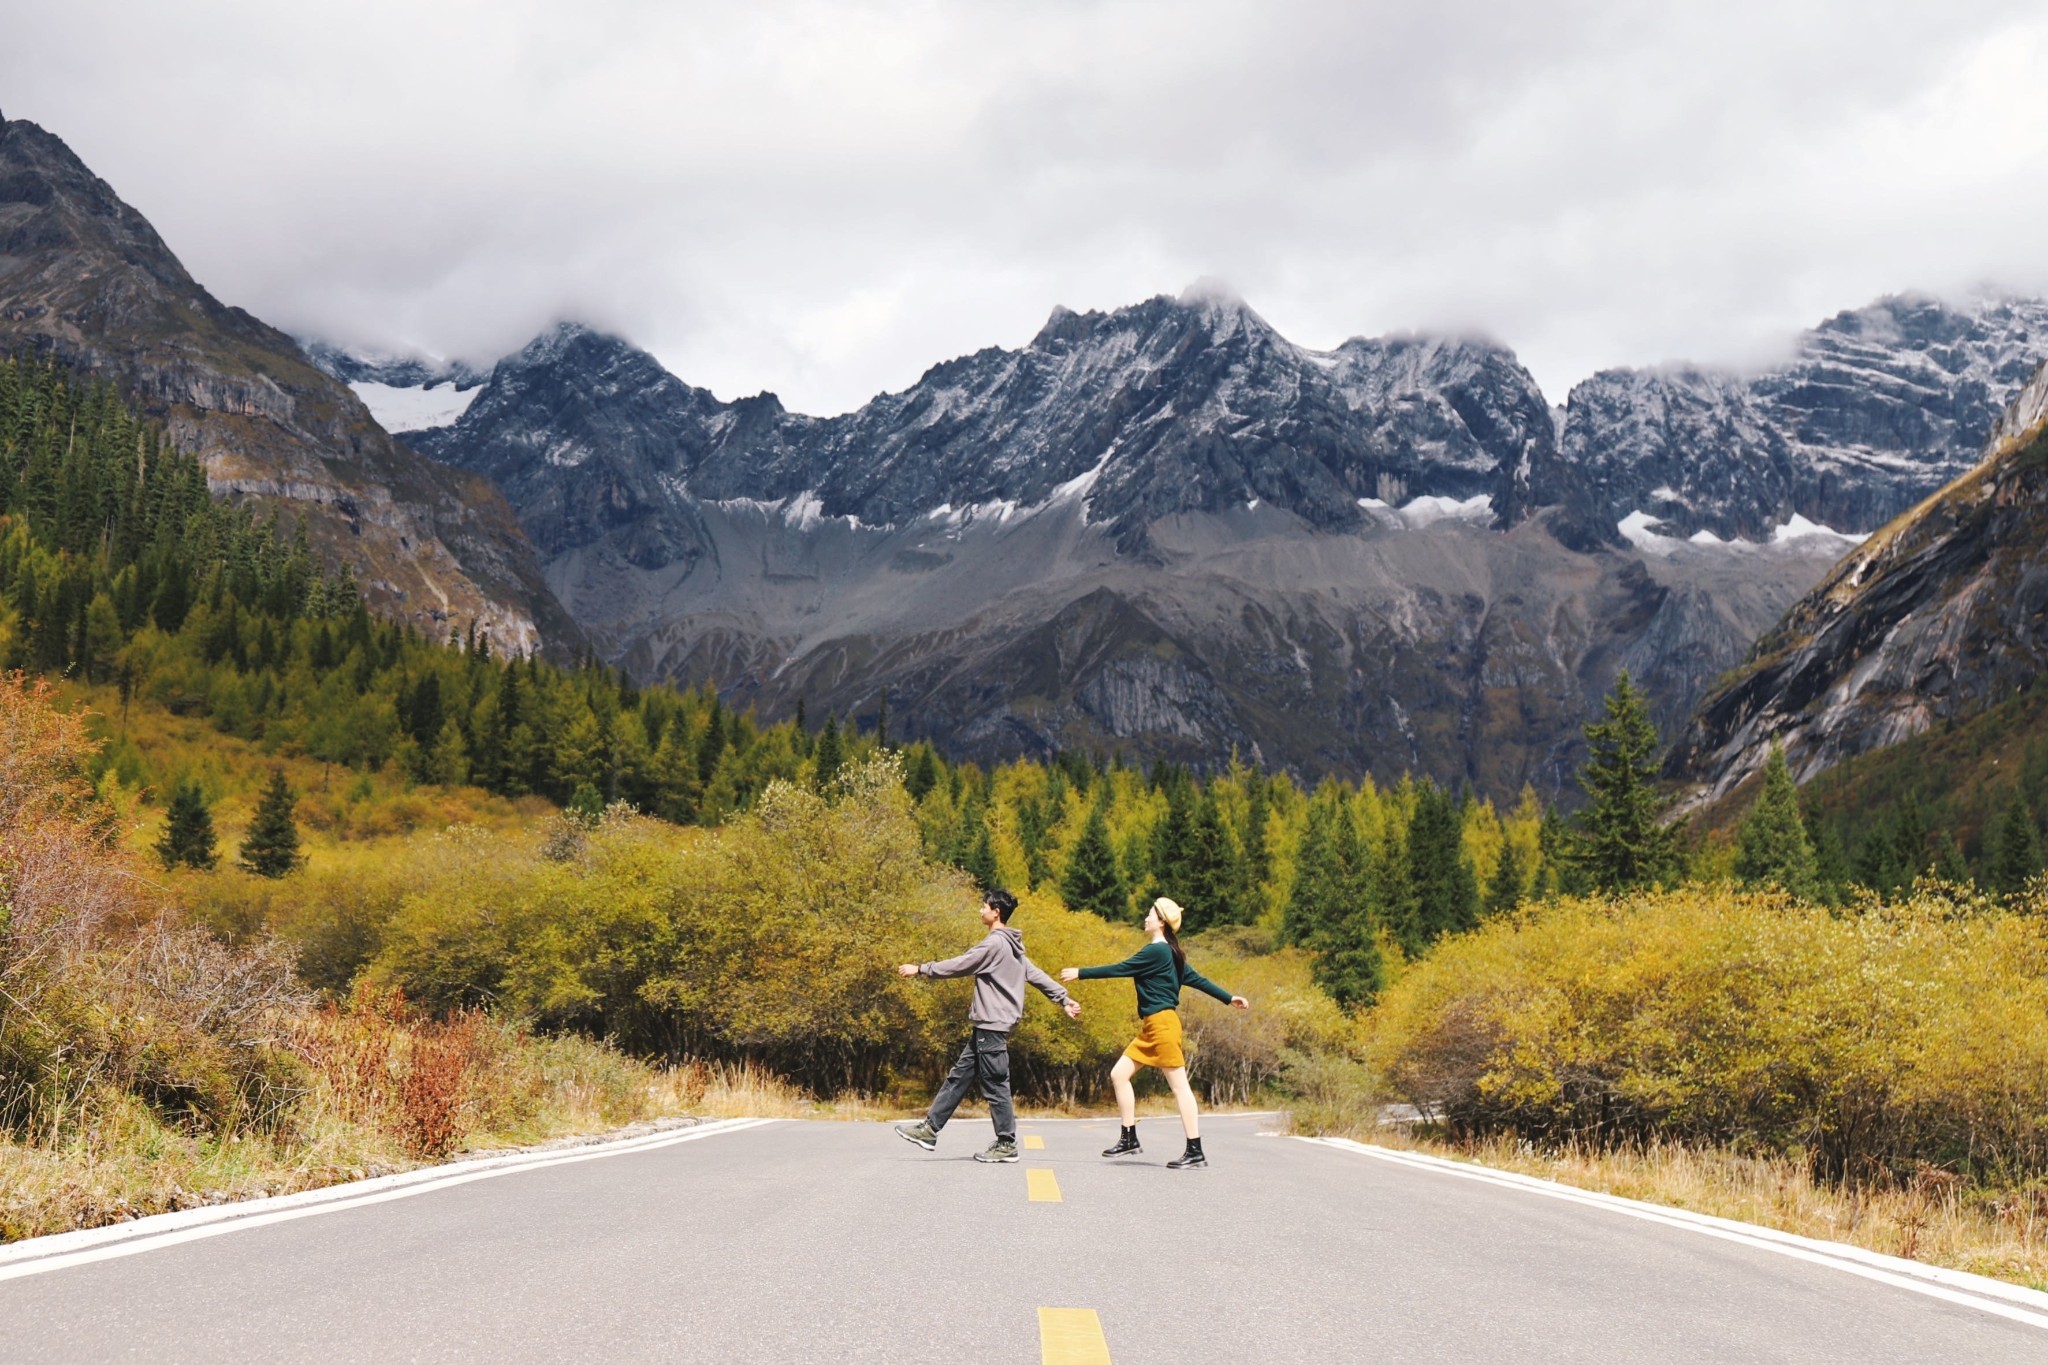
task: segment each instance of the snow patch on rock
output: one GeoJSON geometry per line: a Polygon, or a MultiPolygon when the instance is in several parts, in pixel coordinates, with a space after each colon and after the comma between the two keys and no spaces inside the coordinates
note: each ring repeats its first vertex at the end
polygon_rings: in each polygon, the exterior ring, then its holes
{"type": "Polygon", "coordinates": [[[374,419],[388,432],[395,434],[449,426],[460,418],[482,390],[478,388],[458,389],[451,383],[427,387],[403,387],[373,382],[353,382],[348,386],[369,409],[374,419]]]}

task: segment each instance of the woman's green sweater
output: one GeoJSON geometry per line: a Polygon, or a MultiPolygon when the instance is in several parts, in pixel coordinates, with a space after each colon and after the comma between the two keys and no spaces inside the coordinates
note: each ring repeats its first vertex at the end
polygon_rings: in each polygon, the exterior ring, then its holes
{"type": "Polygon", "coordinates": [[[1136,988],[1139,1016],[1143,1018],[1163,1010],[1177,1008],[1181,989],[1190,985],[1229,1005],[1233,995],[1189,966],[1177,967],[1171,948],[1163,941],[1153,941],[1120,963],[1080,968],[1080,979],[1132,977],[1136,988]]]}

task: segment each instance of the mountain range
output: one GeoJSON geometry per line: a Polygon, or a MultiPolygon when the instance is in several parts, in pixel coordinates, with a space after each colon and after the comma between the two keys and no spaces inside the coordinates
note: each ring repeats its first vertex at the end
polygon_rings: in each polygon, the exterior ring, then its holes
{"type": "MultiPolygon", "coordinates": [[[[215,493],[300,517],[329,561],[352,563],[374,606],[437,632],[478,626],[505,648],[597,652],[643,678],[717,682],[732,700],[782,714],[799,702],[867,722],[887,706],[895,728],[983,761],[1077,745],[1211,765],[1236,752],[1302,773],[1428,774],[1495,794],[1563,790],[1578,760],[1579,728],[1623,667],[1649,690],[1668,734],[1718,682],[1673,771],[1738,769],[1822,688],[1827,669],[1869,653],[1869,642],[1782,674],[1769,671],[1826,634],[1814,589],[1842,553],[1969,471],[1992,424],[2048,352],[2048,304],[1988,295],[1953,303],[1900,295],[1826,321],[1776,365],[1745,374],[1681,366],[1599,373],[1554,407],[1508,348],[1470,335],[1359,337],[1323,352],[1291,343],[1227,290],[1207,285],[1106,312],[1057,310],[1026,346],[987,349],[935,366],[910,387],[833,418],[790,413],[772,393],[727,401],[679,379],[626,340],[570,322],[486,369],[296,341],[206,292],[142,217],[46,130],[0,121],[0,344],[100,375],[203,458],[215,493]]],[[[1817,762],[1866,742],[1833,720],[1793,737],[1817,762]]],[[[1886,529],[1846,563],[1893,553],[1886,529]]],[[[1845,568],[1819,590],[1839,605],[1845,568]]]]}
{"type": "Polygon", "coordinates": [[[549,584],[605,654],[642,676],[711,681],[775,714],[797,703],[870,717],[887,701],[900,726],[981,760],[1080,744],[1213,763],[1231,750],[1306,772],[1428,773],[1494,793],[1560,790],[1578,759],[1579,727],[1623,666],[1650,690],[1667,733],[1676,733],[1700,695],[1859,538],[1965,470],[2000,408],[2048,350],[2048,306],[2033,300],[1892,298],[1827,321],[1778,366],[1747,377],[1686,367],[1596,374],[1555,410],[1510,350],[1478,337],[1359,337],[1325,353],[1292,344],[1225,290],[1204,286],[1109,312],[1056,311],[1023,349],[992,348],[933,367],[915,384],[836,418],[791,414],[772,393],[728,402],[686,383],[619,337],[564,323],[500,362],[457,421],[408,436],[423,452],[487,475],[507,493],[544,561],[549,584]]]}

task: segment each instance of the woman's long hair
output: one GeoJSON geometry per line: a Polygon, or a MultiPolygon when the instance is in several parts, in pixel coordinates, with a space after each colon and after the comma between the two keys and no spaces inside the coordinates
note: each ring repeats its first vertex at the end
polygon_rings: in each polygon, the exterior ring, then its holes
{"type": "Polygon", "coordinates": [[[1177,971],[1184,971],[1186,967],[1186,957],[1183,949],[1179,943],[1174,928],[1161,916],[1159,920],[1160,926],[1174,959],[1177,971]]]}

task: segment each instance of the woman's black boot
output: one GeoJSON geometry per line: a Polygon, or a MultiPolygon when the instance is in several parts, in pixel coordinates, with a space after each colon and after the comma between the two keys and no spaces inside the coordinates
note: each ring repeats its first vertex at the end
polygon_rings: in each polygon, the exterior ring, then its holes
{"type": "Polygon", "coordinates": [[[1206,1161],[1200,1138],[1189,1138],[1183,1156],[1167,1163],[1168,1169],[1206,1168],[1206,1161]]]}
{"type": "Polygon", "coordinates": [[[1138,1141],[1136,1125],[1121,1126],[1119,1140],[1114,1146],[1101,1152],[1104,1157],[1115,1157],[1138,1153],[1142,1150],[1138,1141]]]}

